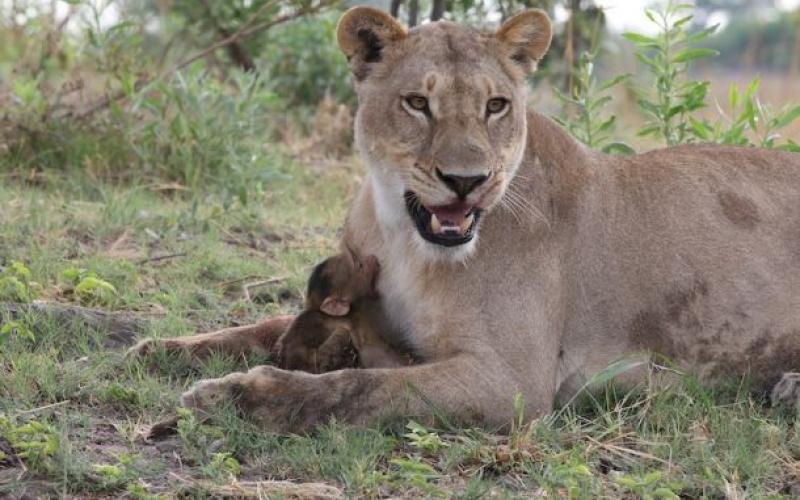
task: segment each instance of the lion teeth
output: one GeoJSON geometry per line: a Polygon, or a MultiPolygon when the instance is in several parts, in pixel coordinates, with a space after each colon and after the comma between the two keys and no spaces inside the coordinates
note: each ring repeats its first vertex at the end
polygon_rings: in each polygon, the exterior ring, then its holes
{"type": "Polygon", "coordinates": [[[440,233],[442,229],[442,226],[436,215],[437,214],[431,214],[431,228],[434,233],[440,233]]]}
{"type": "Polygon", "coordinates": [[[459,227],[459,229],[462,233],[466,233],[472,225],[474,221],[474,214],[471,214],[465,218],[459,227]]]}

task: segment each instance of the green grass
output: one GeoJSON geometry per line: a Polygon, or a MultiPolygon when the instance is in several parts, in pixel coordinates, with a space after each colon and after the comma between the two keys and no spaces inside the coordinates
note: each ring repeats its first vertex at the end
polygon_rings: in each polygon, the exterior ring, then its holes
{"type": "MultiPolygon", "coordinates": [[[[138,441],[136,433],[173,409],[177,396],[197,378],[218,375],[266,360],[253,358],[243,362],[215,355],[202,363],[161,353],[146,361],[124,359],[122,347],[103,347],[109,333],[27,316],[0,339],[0,495],[131,497],[227,495],[246,490],[272,496],[323,493],[360,497],[407,496],[475,498],[548,496],[662,498],[797,496],[800,471],[800,440],[795,433],[796,415],[767,407],[741,385],[705,389],[690,378],[670,388],[652,388],[624,396],[613,393],[516,429],[507,437],[482,429],[426,429],[409,421],[378,428],[352,428],[333,421],[309,435],[276,436],[224,409],[206,424],[185,413],[179,435],[149,444],[138,441]]],[[[309,266],[336,249],[336,234],[354,187],[351,166],[302,167],[281,157],[272,166],[279,175],[244,206],[236,203],[225,208],[212,186],[203,198],[178,196],[158,190],[152,183],[113,185],[77,175],[45,174],[34,186],[8,177],[0,185],[0,266],[19,261],[30,269],[29,288],[42,299],[77,304],[91,299],[77,293],[73,270],[110,284],[115,292],[94,306],[116,311],[131,311],[151,321],[144,335],[173,336],[249,322],[298,309],[309,266]],[[280,278],[250,291],[252,301],[245,300],[241,284],[280,278]]]]}

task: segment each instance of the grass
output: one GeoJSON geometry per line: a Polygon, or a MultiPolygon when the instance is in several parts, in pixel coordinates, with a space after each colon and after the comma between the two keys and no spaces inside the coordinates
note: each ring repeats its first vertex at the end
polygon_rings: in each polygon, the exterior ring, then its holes
{"type": "MultiPolygon", "coordinates": [[[[179,393],[199,377],[215,376],[269,360],[255,358],[242,361],[215,356],[201,363],[161,353],[150,361],[124,360],[124,347],[109,347],[107,332],[26,316],[0,337],[0,496],[60,496],[149,498],[178,496],[361,497],[411,496],[473,498],[539,496],[665,498],[797,496],[800,477],[800,438],[795,434],[796,414],[767,407],[742,384],[707,389],[689,377],[670,388],[649,387],[623,396],[610,389],[601,397],[529,424],[518,422],[510,436],[497,435],[489,429],[425,428],[411,421],[374,428],[352,428],[333,421],[309,435],[274,436],[224,408],[208,423],[199,422],[191,413],[182,414],[178,435],[147,444],[137,439],[138,432],[172,409],[179,393]]],[[[267,316],[297,310],[310,265],[334,252],[337,233],[360,171],[343,163],[309,167],[277,155],[271,167],[280,175],[244,205],[223,206],[212,185],[202,198],[182,196],[145,181],[121,186],[96,181],[85,175],[42,174],[31,183],[8,176],[0,185],[0,265],[9,269],[18,260],[31,270],[25,284],[42,299],[78,304],[96,299],[76,292],[76,283],[88,275],[113,287],[112,293],[95,300],[94,307],[131,312],[151,321],[144,335],[173,336],[251,322],[267,316]],[[250,301],[242,293],[242,284],[269,280],[268,284],[250,289],[250,301]]]]}

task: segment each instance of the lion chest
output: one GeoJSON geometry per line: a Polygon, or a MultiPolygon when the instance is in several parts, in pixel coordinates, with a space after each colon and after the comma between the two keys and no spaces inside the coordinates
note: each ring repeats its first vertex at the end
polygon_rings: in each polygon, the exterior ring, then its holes
{"type": "Polygon", "coordinates": [[[486,328],[482,323],[482,298],[475,285],[475,278],[468,268],[460,267],[460,274],[444,269],[434,269],[414,266],[401,262],[385,263],[382,268],[378,286],[390,322],[406,344],[423,359],[439,358],[458,351],[464,348],[463,339],[476,336],[486,328]]]}

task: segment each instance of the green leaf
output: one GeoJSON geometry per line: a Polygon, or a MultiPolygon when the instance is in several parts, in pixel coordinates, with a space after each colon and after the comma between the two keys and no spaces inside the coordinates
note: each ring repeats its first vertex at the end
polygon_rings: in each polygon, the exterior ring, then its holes
{"type": "Polygon", "coordinates": [[[695,5],[690,3],[682,3],[684,4],[679,4],[673,5],[671,9],[668,8],[668,12],[672,12],[676,13],[683,10],[693,10],[695,7],[695,5]]]}
{"type": "Polygon", "coordinates": [[[24,303],[30,302],[31,298],[28,286],[15,276],[0,276],[0,300],[24,303]]]}
{"type": "Polygon", "coordinates": [[[674,492],[670,489],[665,487],[659,487],[653,491],[653,497],[656,498],[670,500],[678,500],[680,497],[674,492]]]}
{"type": "Polygon", "coordinates": [[[605,91],[612,87],[627,79],[632,75],[628,74],[623,74],[615,77],[609,80],[607,80],[600,85],[599,90],[601,92],[605,91]]]}
{"type": "Polygon", "coordinates": [[[681,27],[693,19],[694,15],[688,15],[674,22],[673,25],[676,29],[677,28],[681,27]]]}
{"type": "Polygon", "coordinates": [[[785,113],[778,117],[773,127],[773,128],[778,129],[785,127],[789,125],[800,117],[800,105],[793,108],[785,113]]]}
{"type": "Polygon", "coordinates": [[[637,33],[633,32],[625,32],[622,36],[626,39],[638,45],[644,46],[648,46],[658,47],[658,41],[651,37],[637,33]]]}
{"type": "Polygon", "coordinates": [[[705,123],[697,120],[693,118],[690,118],[691,129],[697,137],[705,141],[709,141],[712,132],[711,128],[705,123]]]}
{"type": "Polygon", "coordinates": [[[656,103],[651,102],[644,99],[640,99],[637,104],[645,111],[657,118],[661,118],[661,111],[656,103]]]}
{"type": "Polygon", "coordinates": [[[592,113],[606,105],[606,104],[612,100],[611,96],[606,95],[595,101],[587,106],[587,112],[592,113]]]}
{"type": "Polygon", "coordinates": [[[634,155],[636,152],[632,147],[622,142],[613,142],[603,147],[602,150],[604,153],[611,154],[634,155]]]}
{"type": "Polygon", "coordinates": [[[799,144],[794,141],[790,139],[787,143],[776,148],[785,151],[796,153],[800,153],[800,144],[799,144]]]}
{"type": "Polygon", "coordinates": [[[694,43],[702,40],[708,37],[717,31],[720,25],[721,24],[716,24],[711,26],[688,36],[687,41],[689,43],[694,43]]]}
{"type": "Polygon", "coordinates": [[[747,99],[751,99],[755,94],[758,90],[760,86],[760,78],[755,78],[749,83],[745,91],[744,96],[747,99]]]}
{"type": "Polygon", "coordinates": [[[636,57],[639,61],[645,65],[650,68],[653,73],[658,74],[661,70],[658,65],[655,59],[647,56],[641,52],[637,52],[636,57]]]}
{"type": "Polygon", "coordinates": [[[8,270],[24,281],[29,281],[31,278],[31,272],[28,267],[19,261],[13,261],[8,270]]]}
{"type": "Polygon", "coordinates": [[[597,127],[596,132],[597,133],[599,134],[607,131],[611,129],[611,128],[614,124],[616,120],[616,116],[612,116],[603,122],[597,127]]]}
{"type": "Polygon", "coordinates": [[[87,276],[81,280],[75,288],[75,293],[82,301],[91,303],[108,304],[112,303],[115,299],[117,295],[115,287],[106,281],[92,276],[87,276]]]}
{"type": "Polygon", "coordinates": [[[691,49],[686,49],[676,54],[672,59],[672,63],[684,63],[699,59],[718,55],[720,53],[716,50],[705,48],[689,48],[691,49]]]}
{"type": "Polygon", "coordinates": [[[728,96],[728,102],[731,110],[735,110],[738,105],[739,99],[738,87],[733,83],[729,85],[728,96]]]}
{"type": "Polygon", "coordinates": [[[636,136],[641,136],[654,135],[659,133],[661,129],[659,125],[655,124],[646,127],[637,132],[636,136]]]}
{"type": "Polygon", "coordinates": [[[13,335],[19,338],[23,338],[32,342],[35,341],[35,334],[30,328],[21,322],[17,321],[9,321],[0,328],[0,343],[4,340],[11,337],[13,335]]]}

